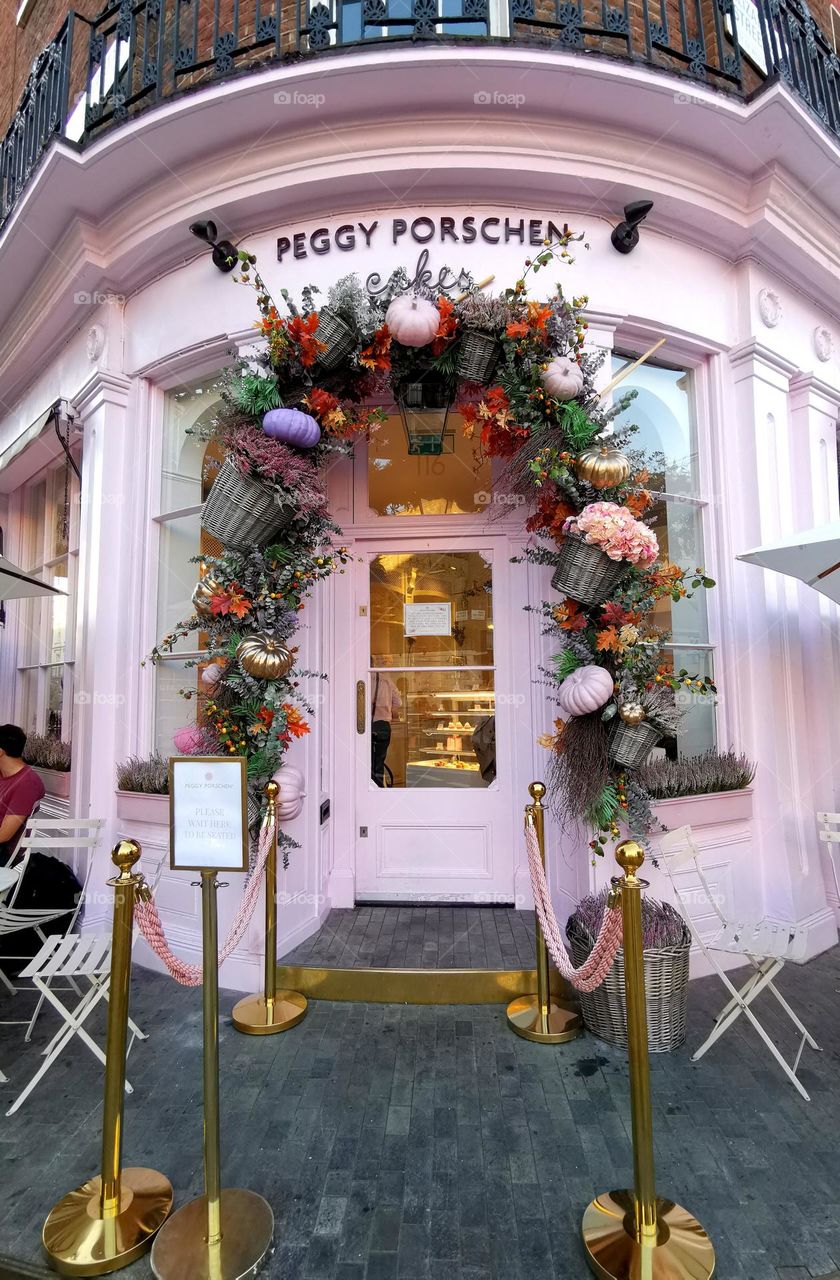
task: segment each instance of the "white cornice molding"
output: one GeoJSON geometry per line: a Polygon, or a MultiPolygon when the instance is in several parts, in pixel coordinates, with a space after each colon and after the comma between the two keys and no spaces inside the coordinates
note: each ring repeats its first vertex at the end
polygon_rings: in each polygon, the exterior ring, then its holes
{"type": "Polygon", "coordinates": [[[105,404],[126,409],[132,385],[132,379],[123,374],[104,369],[98,369],[93,371],[87,381],[71,397],[74,407],[78,409],[82,422],[105,404]]]}
{"type": "Polygon", "coordinates": [[[737,381],[760,373],[775,386],[787,389],[791,380],[798,372],[797,366],[762,343],[756,337],[752,337],[730,349],[728,353],[729,362],[737,381]]]}
{"type": "Polygon", "coordinates": [[[840,411],[840,380],[834,385],[819,377],[814,372],[800,372],[793,377],[790,384],[791,398],[795,397],[803,399],[809,407],[829,413],[840,411]]]}

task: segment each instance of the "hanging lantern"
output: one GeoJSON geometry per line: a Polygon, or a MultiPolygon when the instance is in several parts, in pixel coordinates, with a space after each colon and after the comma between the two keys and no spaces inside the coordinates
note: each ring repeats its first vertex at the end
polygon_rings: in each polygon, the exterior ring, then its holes
{"type": "Polygon", "coordinates": [[[236,657],[245,673],[256,678],[270,681],[281,679],[292,667],[294,659],[290,650],[278,639],[263,633],[257,633],[241,641],[236,650],[236,657]]]}
{"type": "Polygon", "coordinates": [[[421,380],[402,384],[398,391],[397,402],[406,435],[409,456],[435,456],[443,453],[443,440],[452,397],[451,387],[445,380],[435,376],[428,376],[421,380]]]}

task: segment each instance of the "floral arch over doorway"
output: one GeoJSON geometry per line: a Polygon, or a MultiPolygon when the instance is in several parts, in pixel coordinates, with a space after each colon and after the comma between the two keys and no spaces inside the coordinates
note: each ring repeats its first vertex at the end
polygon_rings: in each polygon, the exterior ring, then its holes
{"type": "Polygon", "coordinates": [[[205,633],[208,647],[196,689],[182,692],[196,703],[195,726],[182,732],[179,749],[245,755],[255,814],[264,788],[294,738],[308,732],[311,709],[300,691],[301,679],[316,674],[297,669],[294,639],[299,613],[316,582],[342,569],[349,555],[327,510],[326,477],[331,465],[386,419],[382,404],[397,403],[411,454],[440,451],[449,409],[455,405],[478,457],[502,459],[502,489],[528,501],[529,561],[552,566],[555,597],[540,606],[545,629],[559,644],[549,668],[533,675],[545,681],[559,711],[553,730],[540,739],[549,752],[549,796],[561,821],[588,825],[596,852],[626,829],[642,837],[654,826],[649,798],[636,773],[654,744],[679,721],[682,701],[715,692],[710,679],[672,668],[653,616],[658,601],[714,585],[700,566],[691,572],[662,561],[650,523],[649,461],[633,445],[634,427],[613,424],[632,397],[610,402],[594,386],[601,359],[585,350],[585,297],[567,299],[559,284],[544,302],[527,296],[534,277],[555,262],[570,262],[579,237],[566,228],[558,241],[544,244],[513,287],[491,296],[484,282],[412,279],[400,269],[374,295],[353,275],[336,282],[320,308],[310,287],[298,304],[282,289],[277,303],[249,253],[238,252],[234,279],[256,292],[260,352],[233,364],[223,379],[221,409],[193,429],[207,443],[210,462],[194,613],[160,642],[156,656],[192,632],[205,633]]]}

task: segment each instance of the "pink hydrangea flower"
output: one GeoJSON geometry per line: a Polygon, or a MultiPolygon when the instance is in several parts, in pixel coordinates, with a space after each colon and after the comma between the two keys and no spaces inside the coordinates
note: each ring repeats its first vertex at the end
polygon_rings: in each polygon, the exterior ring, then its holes
{"type": "Polygon", "coordinates": [[[587,543],[596,546],[614,561],[627,561],[635,565],[648,566],[656,560],[659,553],[659,547],[655,534],[626,508],[610,502],[595,502],[587,506],[577,515],[566,520],[563,527],[564,533],[580,536],[587,543]]]}

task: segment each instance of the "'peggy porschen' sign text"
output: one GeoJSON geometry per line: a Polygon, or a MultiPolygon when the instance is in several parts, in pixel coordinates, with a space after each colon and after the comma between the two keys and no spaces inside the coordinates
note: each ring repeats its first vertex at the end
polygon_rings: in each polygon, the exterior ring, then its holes
{"type": "Polygon", "coordinates": [[[412,218],[398,217],[344,223],[332,230],[325,225],[310,231],[299,230],[277,238],[277,258],[281,263],[288,256],[298,259],[329,254],[334,249],[349,253],[357,248],[371,248],[376,241],[386,238],[388,244],[412,243],[423,246],[434,244],[468,244],[479,241],[492,245],[516,242],[525,246],[539,246],[546,240],[560,240],[563,228],[547,218],[488,215],[439,216],[420,215],[412,218]]]}

